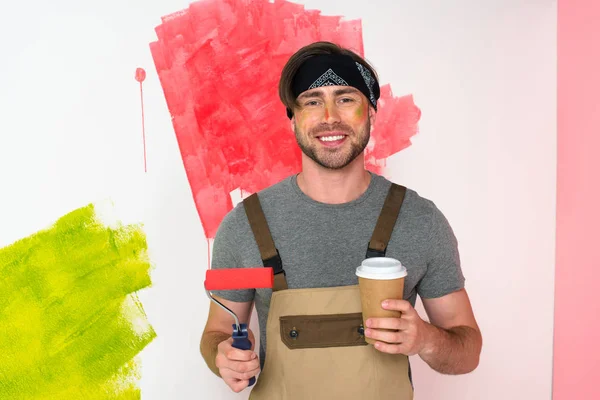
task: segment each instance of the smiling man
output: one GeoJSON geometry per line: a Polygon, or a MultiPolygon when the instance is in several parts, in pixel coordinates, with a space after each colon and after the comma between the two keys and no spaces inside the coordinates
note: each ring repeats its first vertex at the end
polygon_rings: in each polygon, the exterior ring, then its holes
{"type": "Polygon", "coordinates": [[[325,88],[308,90],[298,97],[299,106],[298,113],[293,122],[293,129],[302,152],[321,167],[332,169],[341,169],[345,167],[359,156],[368,144],[370,136],[370,130],[369,105],[361,92],[354,88],[342,88],[338,86],[330,86],[325,88]],[[326,103],[333,103],[336,107],[328,107],[326,103]],[[323,125],[322,120],[328,122],[323,125]],[[320,143],[314,141],[315,137],[320,143]]]}
{"type": "MultiPolygon", "coordinates": [[[[329,170],[341,170],[355,160],[360,165],[361,155],[369,141],[372,121],[375,115],[369,113],[376,108],[376,98],[380,93],[372,74],[368,69],[348,55],[332,54],[322,54],[317,57],[313,57],[303,62],[302,57],[291,58],[283,72],[280,87],[280,96],[287,108],[288,115],[292,120],[293,128],[298,143],[304,155],[312,160],[319,167],[329,170]],[[351,86],[338,73],[352,79],[357,87],[351,86]],[[300,67],[295,65],[302,61],[300,67]]],[[[303,168],[313,163],[303,162],[303,168]]]]}
{"type": "Polygon", "coordinates": [[[482,340],[464,284],[457,241],[447,220],[434,203],[410,189],[403,187],[365,169],[364,154],[376,118],[379,87],[375,70],[357,54],[326,41],[305,46],[292,56],[282,71],[279,92],[302,154],[302,171],[246,199],[226,216],[219,227],[213,247],[212,268],[249,268],[261,265],[274,268],[275,282],[273,289],[214,291],[214,295],[237,314],[240,322],[249,323],[252,305],[256,303],[261,339],[258,359],[254,350],[239,350],[232,347],[230,315],[212,303],[201,343],[201,352],[209,368],[236,393],[248,387],[250,378],[260,374],[249,398],[257,400],[334,399],[413,399],[414,390],[408,356],[419,355],[432,369],[445,374],[462,374],[472,372],[479,363],[482,340]],[[400,311],[400,318],[371,318],[362,326],[360,299],[355,268],[368,257],[389,257],[399,260],[407,269],[403,299],[391,299],[382,303],[381,308],[400,311]],[[422,299],[429,322],[424,321],[414,308],[417,295],[422,299]],[[365,343],[365,336],[376,341],[373,345],[365,343]]]}

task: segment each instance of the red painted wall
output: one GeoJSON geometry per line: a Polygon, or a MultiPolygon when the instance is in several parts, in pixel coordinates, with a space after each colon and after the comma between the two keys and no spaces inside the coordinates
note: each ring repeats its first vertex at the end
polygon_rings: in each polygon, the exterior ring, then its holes
{"type": "Polygon", "coordinates": [[[600,13],[600,0],[558,0],[558,138],[557,227],[555,321],[553,400],[587,400],[600,399],[600,302],[597,295],[600,285],[600,13]]]}

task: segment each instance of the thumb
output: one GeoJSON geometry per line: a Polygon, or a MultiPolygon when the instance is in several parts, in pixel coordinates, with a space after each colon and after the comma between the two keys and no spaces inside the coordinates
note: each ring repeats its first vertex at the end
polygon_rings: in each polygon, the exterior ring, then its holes
{"type": "Polygon", "coordinates": [[[394,299],[388,299],[383,301],[381,305],[383,309],[390,310],[399,311],[403,313],[408,313],[412,310],[412,306],[411,305],[408,301],[404,300],[394,299]]]}

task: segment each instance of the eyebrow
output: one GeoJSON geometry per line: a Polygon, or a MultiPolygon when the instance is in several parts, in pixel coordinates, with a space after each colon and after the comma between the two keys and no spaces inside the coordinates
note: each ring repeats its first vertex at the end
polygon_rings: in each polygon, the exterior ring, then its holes
{"type": "MultiPolygon", "coordinates": [[[[321,90],[314,90],[316,91],[302,93],[298,98],[298,99],[309,98],[318,97],[323,98],[325,93],[321,90]]],[[[345,94],[359,93],[359,92],[356,88],[350,87],[346,87],[348,88],[338,89],[333,92],[334,96],[337,96],[345,94]]]]}

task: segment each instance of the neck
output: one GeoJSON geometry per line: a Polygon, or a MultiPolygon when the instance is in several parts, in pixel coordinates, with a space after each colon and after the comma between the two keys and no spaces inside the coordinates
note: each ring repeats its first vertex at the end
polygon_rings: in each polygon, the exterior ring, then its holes
{"type": "Polygon", "coordinates": [[[360,155],[347,166],[342,169],[334,170],[325,168],[317,164],[303,154],[302,157],[302,172],[298,175],[297,180],[298,185],[301,191],[309,197],[316,201],[329,204],[340,204],[352,201],[360,197],[367,189],[370,183],[371,177],[369,173],[364,167],[364,154],[360,155]]]}

